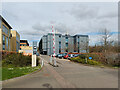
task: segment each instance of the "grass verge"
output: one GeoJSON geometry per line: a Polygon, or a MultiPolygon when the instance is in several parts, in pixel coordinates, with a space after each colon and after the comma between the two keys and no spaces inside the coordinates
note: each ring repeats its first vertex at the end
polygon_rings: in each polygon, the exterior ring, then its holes
{"type": "Polygon", "coordinates": [[[7,67],[2,67],[2,80],[5,80],[17,77],[31,73],[41,68],[40,66],[34,67],[29,67],[31,66],[27,67],[11,67],[13,68],[7,67]]]}

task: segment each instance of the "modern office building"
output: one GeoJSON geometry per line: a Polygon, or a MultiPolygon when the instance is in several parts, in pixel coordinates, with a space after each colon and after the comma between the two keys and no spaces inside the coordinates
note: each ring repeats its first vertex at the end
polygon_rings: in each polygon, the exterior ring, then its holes
{"type": "Polygon", "coordinates": [[[12,37],[11,38],[11,43],[10,41],[11,45],[11,51],[13,51],[18,52],[20,48],[20,36],[18,32],[14,30],[11,30],[12,37]]]}
{"type": "Polygon", "coordinates": [[[0,15],[0,51],[4,50],[2,51],[6,50],[4,51],[11,51],[10,41],[11,37],[11,31],[12,27],[8,24],[6,20],[0,15]]]}
{"type": "MultiPolygon", "coordinates": [[[[58,54],[62,52],[72,52],[85,53],[89,52],[88,46],[89,42],[89,38],[88,35],[77,35],[73,36],[66,34],[67,35],[57,34],[56,32],[55,37],[55,54],[58,54]]],[[[41,54],[44,54],[49,55],[53,54],[53,35],[52,33],[48,33],[48,34],[43,36],[40,41],[39,44],[39,49],[41,54]]]]}

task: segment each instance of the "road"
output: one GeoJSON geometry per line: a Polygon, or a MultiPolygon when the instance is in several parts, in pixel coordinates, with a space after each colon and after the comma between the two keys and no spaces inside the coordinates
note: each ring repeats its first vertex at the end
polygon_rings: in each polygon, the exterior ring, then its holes
{"type": "Polygon", "coordinates": [[[50,57],[45,55],[41,55],[41,58],[44,59],[44,66],[42,70],[35,73],[27,76],[28,77],[23,77],[19,79],[16,80],[16,79],[10,81],[4,82],[3,83],[3,88],[118,88],[118,70],[114,69],[104,68],[95,67],[91,66],[87,66],[77,63],[75,63],[65,59],[56,59],[59,67],[54,67],[48,64],[50,57]]]}

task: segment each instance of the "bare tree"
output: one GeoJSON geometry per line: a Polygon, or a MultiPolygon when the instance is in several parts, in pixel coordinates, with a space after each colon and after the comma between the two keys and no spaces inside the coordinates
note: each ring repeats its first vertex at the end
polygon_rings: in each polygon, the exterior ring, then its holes
{"type": "Polygon", "coordinates": [[[102,42],[101,40],[102,44],[103,42],[104,52],[106,52],[107,48],[108,45],[114,41],[108,41],[108,40],[111,36],[112,35],[111,32],[110,33],[107,29],[103,29],[105,30],[100,31],[100,33],[102,36],[102,42]]]}

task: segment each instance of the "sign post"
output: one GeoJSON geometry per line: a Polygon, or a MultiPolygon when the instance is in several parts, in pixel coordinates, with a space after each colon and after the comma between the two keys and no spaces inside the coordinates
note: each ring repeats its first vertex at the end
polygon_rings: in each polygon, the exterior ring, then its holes
{"type": "Polygon", "coordinates": [[[32,60],[32,67],[36,67],[36,59],[37,47],[37,41],[33,41],[33,47],[32,60]]]}

